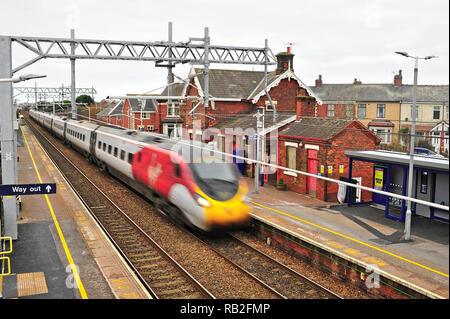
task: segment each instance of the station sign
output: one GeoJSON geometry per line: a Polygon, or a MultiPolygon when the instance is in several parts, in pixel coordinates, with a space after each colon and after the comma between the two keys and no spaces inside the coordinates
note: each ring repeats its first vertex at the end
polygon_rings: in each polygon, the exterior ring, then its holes
{"type": "Polygon", "coordinates": [[[32,184],[0,185],[0,196],[13,195],[25,195],[46,194],[52,194],[56,193],[56,183],[50,183],[44,184],[32,184]]]}

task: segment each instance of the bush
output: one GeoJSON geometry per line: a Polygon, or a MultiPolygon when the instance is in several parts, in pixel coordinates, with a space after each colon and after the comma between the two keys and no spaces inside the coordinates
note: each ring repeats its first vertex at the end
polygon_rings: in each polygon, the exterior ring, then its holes
{"type": "Polygon", "coordinates": [[[283,178],[279,178],[277,182],[278,185],[284,185],[285,184],[283,178]]]}

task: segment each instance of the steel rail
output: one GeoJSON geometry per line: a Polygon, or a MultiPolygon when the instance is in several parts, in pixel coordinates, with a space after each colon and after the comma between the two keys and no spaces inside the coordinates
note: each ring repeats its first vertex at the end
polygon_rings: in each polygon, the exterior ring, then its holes
{"type": "Polygon", "coordinates": [[[307,282],[319,290],[335,298],[339,299],[343,299],[343,297],[337,294],[323,286],[311,279],[301,274],[284,264],[280,262],[256,248],[246,243],[240,239],[233,235],[229,234],[227,235],[237,241],[242,245],[253,251],[258,254],[274,263],[285,270],[307,282]]]}
{"type": "MultiPolygon", "coordinates": [[[[96,190],[100,192],[109,203],[121,213],[134,228],[138,230],[141,235],[142,235],[160,252],[187,278],[204,293],[211,298],[215,300],[215,296],[211,293],[174,259],[159,245],[138,225],[119,207],[73,163],[45,136],[32,124],[28,126],[33,130],[36,135],[36,132],[50,144],[66,161],[72,165],[74,169],[84,177],[96,190]]],[[[125,252],[121,249],[119,244],[114,240],[109,232],[95,215],[92,210],[63,172],[57,164],[55,163],[50,155],[44,147],[42,147],[57,168],[86,207],[93,217],[104,231],[113,244],[118,250],[127,263],[137,275],[140,280],[145,286],[153,297],[158,299],[158,296],[141,275],[138,269],[134,266],[132,261],[127,257],[125,252]]],[[[26,118],[27,125],[31,122],[26,118]]]]}

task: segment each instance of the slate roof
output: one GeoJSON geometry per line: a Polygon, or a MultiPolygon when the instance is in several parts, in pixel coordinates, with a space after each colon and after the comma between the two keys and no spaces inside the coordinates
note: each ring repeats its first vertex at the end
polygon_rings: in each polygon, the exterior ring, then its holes
{"type": "MultiPolygon", "coordinates": [[[[209,69],[209,94],[217,98],[234,98],[247,99],[253,92],[257,86],[259,86],[264,77],[264,72],[258,71],[235,70],[215,69],[209,69]]],[[[200,88],[203,89],[204,81],[203,69],[195,68],[194,70],[200,83],[200,88]]]]}
{"type": "Polygon", "coordinates": [[[288,136],[310,138],[325,140],[328,140],[338,133],[350,124],[353,120],[340,119],[330,118],[323,118],[319,117],[309,118],[304,117],[297,121],[292,122],[288,127],[282,130],[279,134],[284,136],[288,136]]]}
{"type": "Polygon", "coordinates": [[[156,111],[157,109],[157,100],[150,99],[142,100],[142,105],[139,100],[140,99],[132,98],[128,98],[132,112],[149,111],[156,111]]]}
{"type": "Polygon", "coordinates": [[[110,115],[114,114],[118,114],[118,112],[121,112],[123,108],[123,101],[106,101],[106,100],[99,103],[99,104],[103,106],[103,109],[97,113],[96,112],[96,116],[100,116],[101,117],[110,115]],[[111,112],[114,111],[113,113],[111,112]],[[122,108],[121,106],[122,104],[122,108]]]}
{"type": "MultiPolygon", "coordinates": [[[[399,102],[403,101],[408,102],[412,101],[413,95],[413,85],[408,85],[396,86],[393,84],[323,84],[319,87],[309,87],[322,101],[348,101],[399,102]]],[[[444,103],[449,101],[449,85],[418,85],[417,90],[417,102],[437,102],[444,103]]]]}
{"type": "MultiPolygon", "coordinates": [[[[184,92],[184,88],[186,85],[185,83],[179,82],[175,82],[172,86],[172,96],[182,96],[184,92]]],[[[167,96],[168,94],[168,87],[166,87],[162,92],[160,95],[163,96],[167,96]]]]}
{"type": "MultiPolygon", "coordinates": [[[[226,129],[236,129],[241,128],[245,132],[246,129],[253,129],[253,132],[257,132],[256,123],[256,112],[244,112],[231,115],[232,118],[216,125],[213,127],[222,131],[226,129]]],[[[273,120],[273,112],[265,112],[264,121],[264,129],[266,130],[273,126],[277,126],[284,123],[282,122],[290,120],[289,122],[295,120],[296,112],[287,112],[280,111],[276,112],[277,117],[275,123],[273,120]]]]}

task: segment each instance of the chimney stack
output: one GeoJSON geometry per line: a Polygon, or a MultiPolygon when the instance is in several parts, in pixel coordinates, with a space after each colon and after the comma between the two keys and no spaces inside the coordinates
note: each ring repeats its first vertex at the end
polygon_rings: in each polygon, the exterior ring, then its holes
{"type": "Polygon", "coordinates": [[[277,59],[277,64],[276,75],[279,75],[290,69],[293,71],[293,59],[294,55],[290,51],[290,47],[287,47],[287,52],[281,52],[276,55],[277,59]]]}
{"type": "Polygon", "coordinates": [[[356,79],[358,78],[355,78],[353,84],[354,85],[359,85],[363,83],[359,80],[356,79]]]}
{"type": "Polygon", "coordinates": [[[296,119],[297,121],[301,119],[303,117],[313,117],[315,116],[315,112],[316,102],[315,98],[307,95],[300,95],[296,97],[296,119]]]}
{"type": "Polygon", "coordinates": [[[399,70],[399,73],[394,76],[394,85],[397,86],[402,86],[402,70],[399,70]]]}
{"type": "Polygon", "coordinates": [[[315,80],[315,87],[321,87],[322,85],[322,75],[319,75],[318,79],[315,80]]]}

